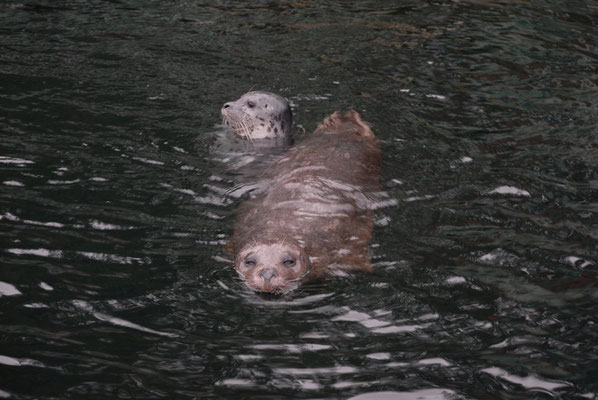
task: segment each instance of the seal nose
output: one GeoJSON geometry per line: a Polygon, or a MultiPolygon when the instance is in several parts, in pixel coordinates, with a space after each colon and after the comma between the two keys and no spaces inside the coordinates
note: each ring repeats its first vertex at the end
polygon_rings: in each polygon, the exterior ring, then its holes
{"type": "Polygon", "coordinates": [[[264,280],[269,283],[272,278],[277,276],[276,272],[271,268],[267,268],[260,271],[259,275],[264,278],[264,280]]]}
{"type": "Polygon", "coordinates": [[[231,104],[229,103],[225,103],[222,108],[224,109],[229,108],[231,104]]]}

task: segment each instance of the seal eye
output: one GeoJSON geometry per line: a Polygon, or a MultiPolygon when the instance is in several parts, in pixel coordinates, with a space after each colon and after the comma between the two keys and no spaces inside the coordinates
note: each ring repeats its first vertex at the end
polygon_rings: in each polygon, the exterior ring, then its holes
{"type": "Polygon", "coordinates": [[[255,266],[256,265],[256,261],[252,259],[248,259],[244,261],[244,265],[248,268],[251,268],[255,266]]]}
{"type": "Polygon", "coordinates": [[[287,258],[283,260],[283,265],[286,267],[292,267],[296,265],[296,261],[294,259],[290,258],[287,258]]]}
{"type": "Polygon", "coordinates": [[[249,101],[248,100],[247,105],[250,108],[254,108],[256,106],[255,102],[251,101],[249,101]]]}

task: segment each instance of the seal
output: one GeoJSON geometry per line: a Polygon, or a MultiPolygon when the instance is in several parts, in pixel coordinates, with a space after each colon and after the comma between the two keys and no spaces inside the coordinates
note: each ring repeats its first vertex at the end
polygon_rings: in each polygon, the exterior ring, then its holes
{"type": "Polygon", "coordinates": [[[283,98],[273,93],[262,91],[251,91],[241,96],[238,100],[224,104],[221,110],[224,122],[230,126],[237,134],[250,140],[263,139],[275,139],[275,143],[288,144],[292,141],[292,113],[288,102],[283,98]]]}
{"type": "Polygon", "coordinates": [[[313,133],[287,152],[264,171],[260,178],[260,189],[239,206],[235,227],[225,250],[234,257],[234,267],[248,287],[254,291],[279,294],[288,292],[308,281],[360,271],[372,271],[368,255],[368,245],[373,227],[372,216],[375,195],[379,190],[380,152],[378,142],[370,128],[354,110],[343,115],[339,111],[326,118],[313,133]]]}

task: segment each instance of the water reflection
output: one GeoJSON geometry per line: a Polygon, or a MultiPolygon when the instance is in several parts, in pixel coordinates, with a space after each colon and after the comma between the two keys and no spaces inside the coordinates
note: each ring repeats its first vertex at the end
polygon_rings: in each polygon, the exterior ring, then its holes
{"type": "Polygon", "coordinates": [[[465,398],[598,398],[595,372],[597,255],[596,156],[596,7],[588,1],[535,3],[524,1],[278,2],[147,3],[49,4],[34,1],[0,5],[3,18],[0,82],[0,129],[3,133],[0,158],[0,331],[2,336],[0,397],[31,399],[62,398],[351,398],[356,399],[465,398]],[[356,109],[372,124],[382,148],[381,187],[369,198],[351,198],[367,205],[375,225],[367,253],[374,270],[363,277],[336,277],[276,298],[262,298],[244,287],[221,248],[231,235],[238,203],[265,188],[254,183],[284,152],[269,152],[244,141],[229,142],[219,120],[219,106],[251,88],[276,92],[291,100],[298,142],[332,111],[356,109]]]}

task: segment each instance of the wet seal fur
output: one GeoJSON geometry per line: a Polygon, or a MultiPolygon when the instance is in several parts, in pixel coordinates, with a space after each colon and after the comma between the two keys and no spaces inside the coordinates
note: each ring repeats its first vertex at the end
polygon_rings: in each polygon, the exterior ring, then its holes
{"type": "Polygon", "coordinates": [[[374,134],[356,111],[350,111],[343,115],[339,111],[326,118],[313,133],[286,153],[263,173],[260,180],[262,190],[240,205],[233,234],[225,248],[234,258],[235,268],[248,287],[257,292],[272,293],[285,293],[308,281],[360,271],[372,271],[368,255],[368,245],[373,227],[372,216],[372,198],[367,195],[379,191],[380,150],[374,134]]]}
{"type": "Polygon", "coordinates": [[[252,141],[257,140],[266,139],[282,144],[290,144],[292,141],[292,113],[288,102],[282,97],[273,93],[262,91],[251,91],[241,96],[238,100],[225,103],[221,109],[221,113],[224,121],[234,131],[239,135],[252,141]]]}

